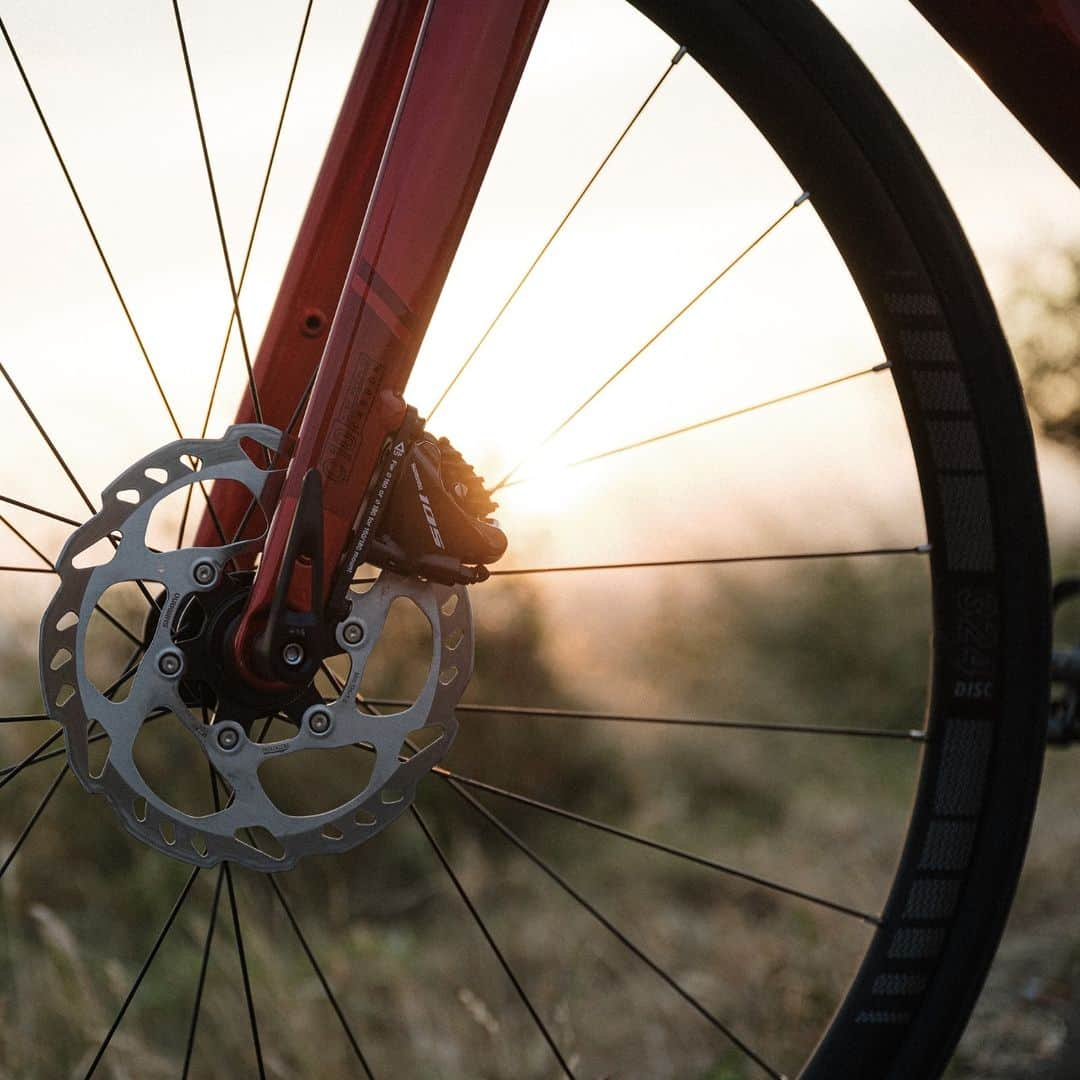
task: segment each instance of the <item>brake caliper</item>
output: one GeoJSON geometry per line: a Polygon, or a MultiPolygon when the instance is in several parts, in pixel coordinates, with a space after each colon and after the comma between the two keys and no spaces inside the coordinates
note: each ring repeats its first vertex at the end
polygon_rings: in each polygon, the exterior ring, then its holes
{"type": "Polygon", "coordinates": [[[507,548],[507,538],[491,515],[497,508],[482,480],[446,438],[437,439],[424,430],[424,422],[410,406],[404,424],[388,444],[374,478],[349,566],[350,576],[364,562],[408,576],[415,576],[446,585],[472,584],[489,578],[487,566],[500,558],[507,548]]]}

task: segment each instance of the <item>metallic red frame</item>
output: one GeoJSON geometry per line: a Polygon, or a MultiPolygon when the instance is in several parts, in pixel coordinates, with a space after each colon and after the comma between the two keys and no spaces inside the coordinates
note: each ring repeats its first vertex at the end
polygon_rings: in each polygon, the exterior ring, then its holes
{"type": "Polygon", "coordinates": [[[910,0],[966,60],[1076,183],[1080,184],[1080,36],[1080,0],[910,0]]]}
{"type": "MultiPolygon", "coordinates": [[[[257,359],[257,384],[269,391],[265,419],[286,424],[284,409],[301,400],[312,369],[313,348],[304,349],[306,364],[289,349],[299,319],[300,334],[318,332],[327,290],[344,281],[253,586],[234,641],[236,660],[249,677],[260,682],[251,662],[253,643],[264,625],[279,575],[290,573],[289,603],[304,611],[322,604],[349,542],[374,469],[387,439],[404,420],[407,381],[504,123],[548,0],[380,0],[275,310],[267,339],[257,359]],[[312,596],[311,564],[282,565],[304,478],[314,468],[321,476],[323,528],[322,596],[312,596]],[[357,243],[343,274],[337,235],[337,265],[320,267],[317,280],[309,280],[312,261],[323,258],[317,240],[356,223],[359,207],[366,205],[357,243]],[[375,122],[361,134],[369,119],[365,103],[372,104],[375,122]],[[388,125],[388,102],[396,99],[393,117],[388,125]],[[321,287],[319,296],[303,291],[314,284],[321,287]]],[[[240,523],[236,504],[221,506],[219,518],[227,529],[240,523]]]]}
{"type": "MultiPolygon", "coordinates": [[[[382,158],[426,7],[426,0],[401,0],[381,3],[374,14],[334,128],[253,366],[264,421],[285,431],[312,380],[325,347],[332,313],[338,302],[382,158]]],[[[263,523],[244,523],[249,498],[236,487],[214,490],[213,503],[226,536],[248,536],[263,523]]],[[[194,543],[200,547],[220,543],[217,525],[204,513],[194,543]]],[[[244,395],[236,415],[236,423],[248,423],[257,419],[250,394],[244,395]]]]}

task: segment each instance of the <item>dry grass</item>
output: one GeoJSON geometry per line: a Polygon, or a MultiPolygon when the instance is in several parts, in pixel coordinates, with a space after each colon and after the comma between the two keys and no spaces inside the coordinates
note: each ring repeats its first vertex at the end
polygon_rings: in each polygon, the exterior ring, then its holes
{"type": "MultiPolygon", "coordinates": [[[[909,746],[673,729],[584,728],[579,722],[469,718],[452,762],[459,770],[871,911],[882,902],[903,833],[916,756],[909,746]]],[[[314,859],[279,877],[378,1077],[544,1079],[558,1075],[550,1053],[414,822],[407,819],[346,857],[314,859]]],[[[853,919],[490,797],[487,803],[694,996],[777,1064],[794,1073],[834,1008],[867,941],[867,930],[853,919]]],[[[909,598],[924,587],[920,577],[865,569],[825,573],[803,588],[736,578],[713,595],[684,598],[681,639],[657,613],[635,622],[619,611],[628,655],[647,655],[654,669],[637,662],[623,687],[658,682],[681,688],[670,706],[712,715],[911,725],[923,678],[926,619],[909,598]],[[714,680],[692,679],[702,659],[694,648],[724,654],[714,680]],[[871,674],[856,684],[849,677],[859,659],[871,674]]],[[[14,1077],[81,1076],[187,872],[125,838],[99,800],[89,799],[70,778],[0,888],[0,1073],[14,1077]]],[[[439,780],[424,786],[418,805],[578,1076],[739,1080],[756,1074],[715,1029],[439,780]]],[[[348,1042],[265,879],[238,871],[236,881],[268,1075],[288,1078],[360,1075],[348,1042]]],[[[147,1080],[178,1075],[217,872],[204,872],[105,1058],[102,1076],[147,1080]]],[[[549,660],[544,617],[526,592],[483,614],[474,700],[565,702],[568,692],[549,660]]],[[[228,905],[221,902],[191,1076],[217,1079],[252,1073],[253,1058],[228,905]]],[[[1016,918],[1026,926],[1038,921],[1038,897],[1051,891],[1056,852],[1076,839],[1074,817],[1038,848],[1016,918]]],[[[11,843],[52,774],[45,765],[4,792],[3,845],[11,843]]],[[[8,686],[24,685],[27,708],[35,695],[25,655],[8,653],[8,686]]],[[[33,744],[35,732],[4,731],[6,760],[33,744]]],[[[984,1076],[976,1048],[968,1076],[984,1076]]]]}

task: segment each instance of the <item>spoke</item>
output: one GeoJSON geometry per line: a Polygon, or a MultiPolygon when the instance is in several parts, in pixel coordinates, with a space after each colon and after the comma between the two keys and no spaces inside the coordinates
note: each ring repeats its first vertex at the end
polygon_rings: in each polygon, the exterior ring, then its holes
{"type": "Polygon", "coordinates": [[[691,862],[781,894],[797,898],[876,926],[881,925],[881,920],[876,916],[852,907],[736,868],[628,831],[557,806],[468,777],[462,776],[442,767],[435,767],[432,771],[452,781],[544,812],[691,862]]]}
{"type": "Polygon", "coordinates": [[[856,558],[929,554],[930,546],[923,544],[918,546],[819,552],[808,552],[765,555],[737,556],[616,563],[504,569],[491,571],[491,576],[514,576],[557,573],[631,569],[649,569],[693,566],[726,565],[856,558]]]}
{"type": "Polygon", "coordinates": [[[232,919],[235,941],[240,968],[258,1073],[260,1080],[264,1080],[266,1076],[248,967],[243,942],[239,913],[236,901],[230,864],[226,862],[224,866],[225,879],[232,919]]]}
{"type": "MultiPolygon", "coordinates": [[[[905,742],[927,742],[929,737],[923,730],[893,730],[853,727],[722,720],[701,718],[611,713],[542,707],[531,707],[476,704],[458,704],[455,711],[480,715],[527,717],[541,719],[577,719],[590,721],[681,726],[699,728],[855,737],[905,742]]],[[[366,705],[402,709],[409,707],[413,702],[403,699],[365,698],[366,705]]]]}
{"type": "MultiPolygon", "coordinates": [[[[177,417],[135,322],[132,314],[68,168],[6,27],[0,17],[0,29],[42,126],[106,274],[172,426],[178,438],[183,436],[177,417]]],[[[90,511],[95,512],[93,504],[31,408],[9,375],[4,365],[0,362],[0,371],[14,393],[90,511]]],[[[77,526],[77,522],[28,506],[28,508],[77,526]]],[[[13,500],[4,499],[18,505],[26,505],[13,500]]]]}
{"type": "Polygon", "coordinates": [[[185,884],[143,963],[131,987],[95,1055],[85,1075],[86,1080],[94,1073],[119,1025],[138,990],[155,957],[182,908],[199,873],[201,868],[196,866],[192,870],[185,884]]]}
{"type": "Polygon", "coordinates": [[[666,68],[619,135],[537,254],[442,392],[428,414],[428,423],[469,366],[507,310],[513,302],[605,168],[676,66],[687,52],[683,46],[674,55],[666,68]]]}
{"type": "MultiPolygon", "coordinates": [[[[32,408],[21,392],[2,362],[0,362],[0,372],[23,408],[92,515],[96,513],[94,505],[32,408]]],[[[152,364],[146,356],[147,363],[178,438],[183,438],[181,430],[152,364]]],[[[4,500],[67,523],[79,526],[78,522],[11,499],[4,500]]],[[[199,485],[207,499],[208,508],[216,523],[216,516],[207,496],[205,489],[200,481],[199,485]]],[[[140,583],[140,590],[150,599],[144,587],[140,583]]],[[[218,529],[224,543],[224,536],[219,524],[218,529]]]]}
{"type": "Polygon", "coordinates": [[[599,461],[746,415],[866,376],[888,370],[892,367],[888,361],[877,365],[756,403],[605,451],[587,456],[554,468],[508,481],[502,487],[509,488],[525,484],[538,479],[545,479],[558,472],[599,461]]]}
{"type": "Polygon", "coordinates": [[[303,414],[315,383],[318,372],[318,366],[312,372],[306,385],[291,415],[285,430],[286,435],[292,434],[294,429],[300,420],[303,414]]]}
{"type": "MultiPolygon", "coordinates": [[[[285,430],[286,435],[292,434],[294,428],[301,418],[314,385],[318,371],[318,366],[312,372],[305,388],[293,411],[285,430]]],[[[233,544],[241,537],[242,533],[257,505],[257,501],[254,497],[250,500],[246,510],[233,534],[233,544]]]]}
{"type": "Polygon", "coordinates": [[[224,864],[219,868],[211,907],[209,923],[203,946],[200,967],[186,1045],[182,1074],[182,1080],[188,1077],[194,1046],[198,1021],[208,968],[224,877],[224,864]]]}
{"type": "Polygon", "coordinates": [[[369,1080],[374,1080],[374,1075],[362,1051],[347,1019],[321,967],[307,941],[291,908],[286,899],[274,874],[266,874],[266,878],[274,892],[299,942],[337,1017],[360,1065],[369,1080]]]}
{"type": "MultiPolygon", "coordinates": [[[[65,459],[7,370],[4,364],[0,361],[0,372],[19,402],[81,498],[92,514],[96,513],[94,505],[65,459]]],[[[0,518],[6,525],[51,567],[53,563],[5,518],[0,518]]],[[[149,601],[150,597],[144,585],[140,581],[137,585],[149,601]]],[[[110,541],[116,546],[116,541],[110,535],[110,541]]],[[[2,19],[0,21],[0,29],[3,29],[2,19]]]]}
{"type": "MultiPolygon", "coordinates": [[[[23,533],[10,522],[4,515],[0,515],[0,522],[9,530],[31,551],[45,563],[46,567],[41,569],[31,568],[0,568],[16,570],[23,572],[56,573],[56,567],[52,560],[42,551],[23,533]]],[[[95,604],[93,608],[123,634],[137,647],[141,647],[141,640],[130,631],[114,616],[99,604],[95,604]]],[[[153,605],[153,601],[143,584],[139,581],[138,586],[146,599],[153,605]]]]}
{"type": "MultiPolygon", "coordinates": [[[[0,521],[50,568],[52,572],[57,572],[55,563],[36,546],[5,517],[0,514],[0,521]]],[[[141,647],[141,641],[123,626],[118,620],[97,603],[93,608],[101,614],[132,641],[137,647],[141,647]]],[[[145,585],[140,579],[133,582],[151,607],[158,607],[145,585]]],[[[115,550],[119,544],[110,533],[108,538],[115,550]]]]}
{"type": "Polygon", "coordinates": [[[50,511],[29,503],[8,496],[0,495],[0,502],[6,503],[77,528],[83,524],[75,519],[50,511]]]}
{"type": "Polygon", "coordinates": [[[24,573],[39,574],[51,574],[56,572],[51,569],[43,567],[4,566],[0,566],[0,572],[24,573]]]}
{"type": "MultiPolygon", "coordinates": [[[[95,604],[93,609],[101,615],[116,629],[120,632],[133,644],[137,647],[141,649],[143,644],[138,636],[133,633],[126,627],[114,616],[99,604],[95,604]]],[[[154,606],[152,598],[146,596],[150,603],[154,606]]]]}
{"type": "MultiPolygon", "coordinates": [[[[35,755],[31,761],[27,762],[28,768],[65,755],[67,752],[65,747],[61,747],[55,750],[35,755]]],[[[87,739],[88,744],[107,738],[107,734],[100,731],[97,735],[91,736],[87,739]]],[[[18,766],[8,766],[0,770],[0,778],[6,778],[18,766]]],[[[43,748],[39,747],[39,751],[43,748]]]]}
{"type": "MultiPolygon", "coordinates": [[[[285,435],[292,435],[303,416],[318,375],[318,364],[311,373],[303,391],[292,412],[284,430],[285,435]]],[[[241,534],[257,504],[257,500],[253,498],[250,502],[247,510],[238,528],[234,534],[234,542],[241,534]]],[[[279,456],[283,452],[279,450],[275,456],[279,456]]]]}
{"type": "MultiPolygon", "coordinates": [[[[915,546],[819,552],[806,552],[765,555],[735,556],[598,564],[516,568],[489,571],[490,577],[634,569],[646,569],[766,563],[896,556],[927,555],[931,550],[929,543],[915,546]]],[[[376,578],[353,578],[352,584],[371,584],[376,578]]]]}
{"type": "MultiPolygon", "coordinates": [[[[320,663],[320,669],[338,693],[342,692],[344,685],[338,678],[325,660],[320,663]]],[[[367,702],[360,702],[367,707],[367,702]]]]}
{"type": "Polygon", "coordinates": [[[53,797],[60,784],[69,771],[69,767],[66,763],[58,772],[14,844],[12,848],[0,866],[0,879],[2,879],[22,845],[29,835],[42,813],[53,797]]]}
{"type": "MultiPolygon", "coordinates": [[[[31,761],[27,762],[28,768],[65,755],[67,751],[65,747],[60,747],[58,749],[36,755],[31,761]]],[[[9,766],[4,768],[0,769],[0,778],[6,778],[17,766],[9,766]]],[[[106,733],[100,732],[96,735],[88,738],[87,744],[101,740],[107,737],[106,733]]]]}
{"type": "Polygon", "coordinates": [[[45,751],[63,735],[64,728],[59,728],[14,766],[7,767],[0,776],[0,790],[31,764],[38,760],[45,751]]]}
{"type": "MultiPolygon", "coordinates": [[[[265,1080],[265,1070],[249,973],[243,941],[239,911],[235,894],[230,864],[224,861],[223,868],[233,927],[234,937],[241,974],[253,1045],[260,1080],[265,1080]]],[[[215,811],[221,811],[219,786],[216,774],[211,767],[210,776],[215,811]]]]}
{"type": "Polygon", "coordinates": [[[495,940],[460,879],[451,866],[445,853],[414,804],[410,810],[433,850],[498,961],[552,1052],[565,1075],[573,1080],[573,1073],[551,1034],[532,1002],[523,986],[495,940]]]}
{"type": "Polygon", "coordinates": [[[55,565],[51,559],[5,516],[0,513],[0,522],[46,565],[47,572],[55,572],[55,565]]]}
{"type": "Polygon", "coordinates": [[[563,420],[510,469],[492,489],[493,493],[501,489],[533,455],[547,445],[626,371],[658,340],[799,208],[810,199],[809,193],[805,191],[729,262],[674,315],[609,376],[600,384],[563,420]]]}
{"type": "Polygon", "coordinates": [[[454,790],[530,860],[612,934],[625,947],[644,963],[719,1032],[770,1076],[774,1080],[787,1080],[784,1076],[773,1068],[756,1052],[711,1012],[681,984],[634,942],[568,881],[546,860],[538,854],[481,802],[454,779],[450,783],[454,790]]]}
{"type": "MultiPolygon", "coordinates": [[[[568,882],[555,868],[532,849],[486,806],[467,790],[465,783],[474,783],[484,788],[488,786],[455,775],[440,767],[431,770],[442,775],[457,794],[483,816],[536,865],[617,938],[623,945],[643,962],[734,1045],[775,1080],[788,1080],[785,1076],[775,1070],[731,1029],[710,1012],[663,968],[651,958],[608,918],[568,882]]],[[[361,700],[360,705],[373,715],[380,715],[369,703],[361,700]]],[[[406,738],[406,744],[415,754],[417,747],[406,738]]]]}
{"type": "MultiPolygon", "coordinates": [[[[50,755],[40,756],[63,734],[64,728],[59,728],[20,762],[15,765],[0,770],[0,789],[20,772],[34,762],[43,760],[50,755]]],[[[104,692],[103,696],[109,697],[113,694],[127,681],[132,677],[137,669],[137,658],[141,652],[141,648],[136,650],[128,664],[127,670],[104,692]]],[[[65,753],[62,748],[58,753],[65,753]]]]}
{"type": "MultiPolygon", "coordinates": [[[[57,573],[56,564],[28,537],[20,530],[15,527],[4,515],[0,513],[0,522],[7,528],[33,552],[49,568],[48,572],[57,573]]],[[[94,604],[94,610],[110,622],[137,648],[141,648],[142,643],[120,620],[113,616],[99,604],[94,604]]],[[[157,607],[145,584],[140,581],[135,581],[138,591],[146,597],[146,602],[152,607],[157,607]]],[[[118,544],[111,538],[114,547],[118,544]]]]}
{"type": "MultiPolygon", "coordinates": [[[[4,786],[8,779],[25,767],[33,766],[66,754],[66,748],[62,747],[47,753],[43,752],[53,740],[51,739],[44,744],[39,745],[22,763],[0,769],[0,787],[4,786]]],[[[87,740],[88,745],[108,738],[107,732],[102,731],[95,735],[89,736],[87,740]]],[[[149,715],[146,719],[151,720],[165,713],[157,712],[149,715]]],[[[91,731],[96,722],[91,725],[91,731]]],[[[62,727],[58,732],[62,732],[62,727]]]]}
{"type": "MultiPolygon", "coordinates": [[[[47,753],[36,753],[32,761],[27,762],[27,767],[38,765],[66,754],[67,752],[65,746],[47,753]]],[[[87,741],[88,745],[105,739],[109,737],[107,733],[100,730],[97,734],[88,736],[87,741]]],[[[0,769],[0,778],[7,777],[16,767],[15,765],[0,769]]],[[[160,712],[151,714],[145,718],[148,722],[166,713],[160,712]]],[[[39,747],[39,751],[43,748],[39,747]]]]}
{"type": "MultiPolygon", "coordinates": [[[[0,17],[0,29],[34,109],[37,115],[103,267],[128,325],[178,437],[182,437],[178,422],[123,294],[95,230],[56,140],[5,24],[0,17]]],[[[94,508],[68,468],[64,465],[65,470],[92,512],[94,508]]],[[[56,455],[55,448],[31,413],[31,417],[56,455]]],[[[5,369],[0,364],[0,370],[14,389],[5,369]]],[[[30,409],[16,390],[16,394],[29,413],[30,409]]]]}
{"type": "Polygon", "coordinates": [[[41,721],[52,720],[47,714],[24,714],[5,717],[0,717],[0,724],[4,724],[41,721]]]}
{"type": "Polygon", "coordinates": [[[241,342],[241,346],[247,371],[248,385],[256,418],[260,424],[264,421],[254,376],[248,343],[239,304],[239,292],[229,252],[225,229],[199,102],[178,0],[173,0],[173,8],[178,35],[203,158],[232,301],[232,308],[241,342]]]}
{"type": "MultiPolygon", "coordinates": [[[[76,491],[92,514],[97,513],[94,505],[65,459],[10,375],[5,365],[0,361],[0,373],[12,391],[21,406],[45,442],[57,462],[74,487],[76,491]]],[[[0,30],[4,27],[0,20],[0,30]]]]}
{"type": "MultiPolygon", "coordinates": [[[[303,19],[264,175],[237,285],[237,302],[242,293],[246,278],[271,177],[309,23],[314,0],[308,0],[303,19]]],[[[201,437],[206,438],[233,329],[236,324],[238,302],[230,314],[201,429],[201,437]]],[[[179,547],[181,542],[190,507],[191,496],[189,488],[181,521],[179,547]]]]}
{"type": "MultiPolygon", "coordinates": [[[[237,285],[237,297],[242,293],[279,145],[285,119],[311,15],[313,0],[308,0],[303,19],[268,159],[237,285]]],[[[237,316],[238,306],[231,312],[202,427],[202,437],[206,436],[228,346],[237,316]]]]}
{"type": "MultiPolygon", "coordinates": [[[[200,968],[189,1026],[182,1072],[182,1080],[186,1080],[189,1073],[193,1054],[201,1005],[207,974],[225,874],[226,864],[222,863],[219,867],[212,900],[209,923],[203,945],[200,963],[200,968]]],[[[211,763],[207,762],[211,789],[216,809],[220,809],[215,770],[211,763]]],[[[204,724],[210,724],[207,706],[202,702],[201,709],[204,724]]]]}

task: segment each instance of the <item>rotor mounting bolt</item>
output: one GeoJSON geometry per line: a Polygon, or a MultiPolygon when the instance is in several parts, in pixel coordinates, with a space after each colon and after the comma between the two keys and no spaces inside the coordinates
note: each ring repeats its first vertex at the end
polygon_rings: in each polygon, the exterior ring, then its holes
{"type": "Polygon", "coordinates": [[[350,621],[345,624],[342,630],[342,636],[344,641],[350,645],[357,645],[361,643],[365,636],[365,631],[362,623],[354,621],[350,621]]]}
{"type": "Polygon", "coordinates": [[[211,562],[205,561],[201,561],[196,563],[193,569],[193,577],[197,584],[205,586],[212,584],[217,575],[216,567],[211,562]]]}
{"type": "Polygon", "coordinates": [[[240,740],[238,731],[231,727],[225,727],[220,730],[217,735],[217,742],[220,748],[226,751],[233,751],[238,745],[240,740]]]}
{"type": "Polygon", "coordinates": [[[316,735],[324,735],[328,733],[330,729],[332,721],[330,713],[324,709],[317,709],[308,716],[308,726],[312,733],[316,735]]]}
{"type": "Polygon", "coordinates": [[[157,661],[157,666],[160,673],[166,677],[173,678],[179,675],[183,667],[183,660],[181,654],[173,649],[160,654],[157,661]]]}
{"type": "Polygon", "coordinates": [[[297,667],[301,665],[305,658],[305,651],[302,645],[296,642],[289,642],[284,647],[282,651],[282,659],[285,664],[291,667],[297,667]]]}

